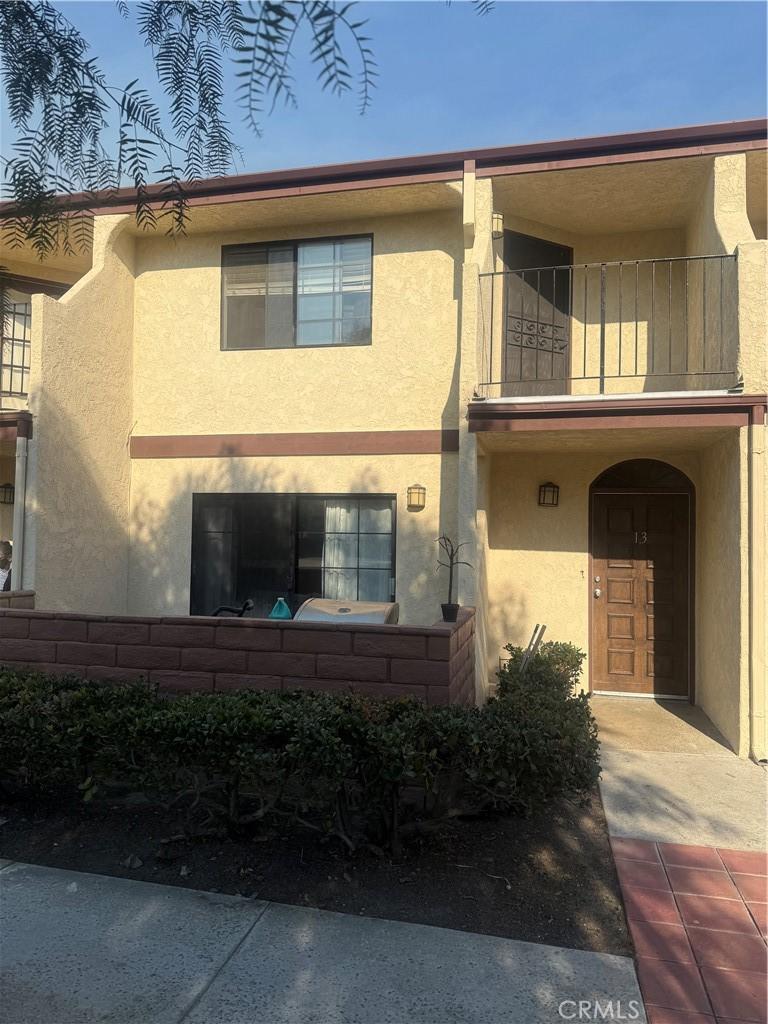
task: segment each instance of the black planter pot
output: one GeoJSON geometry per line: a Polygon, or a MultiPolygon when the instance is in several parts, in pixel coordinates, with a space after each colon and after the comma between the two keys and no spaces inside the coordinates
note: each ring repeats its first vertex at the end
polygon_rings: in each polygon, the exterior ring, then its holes
{"type": "Polygon", "coordinates": [[[444,622],[456,622],[460,606],[457,604],[443,603],[441,606],[444,622]]]}

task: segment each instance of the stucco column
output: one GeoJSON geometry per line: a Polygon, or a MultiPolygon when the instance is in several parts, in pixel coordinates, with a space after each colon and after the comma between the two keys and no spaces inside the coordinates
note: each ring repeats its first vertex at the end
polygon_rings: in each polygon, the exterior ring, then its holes
{"type": "Polygon", "coordinates": [[[768,502],[766,492],[768,488],[768,476],[766,472],[766,423],[752,423],[749,428],[749,536],[750,650],[749,683],[750,755],[754,761],[768,760],[768,742],[766,716],[766,705],[768,701],[768,660],[766,656],[766,576],[768,572],[768,502]]]}
{"type": "Polygon", "coordinates": [[[24,589],[24,549],[25,531],[28,437],[18,432],[16,442],[13,525],[13,552],[11,585],[16,590],[24,589]]]}
{"type": "Polygon", "coordinates": [[[458,599],[460,604],[476,606],[475,572],[477,539],[476,522],[477,496],[477,442],[468,429],[466,408],[472,397],[476,381],[476,355],[478,335],[479,293],[478,266],[471,264],[464,264],[462,286],[461,331],[460,413],[459,418],[459,469],[457,522],[459,543],[464,545],[461,554],[462,559],[471,562],[472,568],[461,566],[459,572],[458,599]]]}

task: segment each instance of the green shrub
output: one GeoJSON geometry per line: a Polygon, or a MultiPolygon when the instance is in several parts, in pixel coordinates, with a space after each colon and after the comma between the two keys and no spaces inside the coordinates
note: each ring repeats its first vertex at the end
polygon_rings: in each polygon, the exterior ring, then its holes
{"type": "Polygon", "coordinates": [[[497,695],[502,697],[522,689],[525,693],[532,689],[538,691],[543,689],[554,693],[561,698],[567,698],[573,691],[580,677],[585,653],[572,644],[550,641],[542,644],[523,670],[524,649],[513,645],[506,646],[509,657],[498,673],[498,684],[497,695]]]}
{"type": "MultiPolygon", "coordinates": [[[[538,671],[521,679],[510,673],[497,698],[482,708],[430,707],[413,700],[379,700],[352,694],[247,691],[163,699],[146,685],[107,686],[74,678],[54,679],[29,673],[0,671],[0,778],[5,785],[39,792],[78,787],[87,799],[118,784],[185,808],[191,831],[252,829],[263,821],[286,818],[339,837],[352,849],[365,842],[397,849],[401,836],[424,825],[425,818],[488,810],[528,814],[556,796],[583,797],[594,785],[599,774],[596,731],[586,696],[573,696],[560,685],[540,685],[546,674],[538,671]]],[[[565,650],[552,654],[564,673],[574,663],[565,650]]]]}

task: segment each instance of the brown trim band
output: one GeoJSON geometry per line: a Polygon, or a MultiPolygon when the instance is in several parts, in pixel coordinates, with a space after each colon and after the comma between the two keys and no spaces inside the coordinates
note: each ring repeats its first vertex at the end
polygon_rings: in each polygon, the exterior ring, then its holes
{"type": "Polygon", "coordinates": [[[18,437],[31,439],[33,435],[33,422],[32,415],[25,410],[11,411],[0,412],[0,440],[14,440],[18,437]]]}
{"type": "Polygon", "coordinates": [[[536,172],[641,162],[648,162],[686,157],[691,157],[743,152],[766,149],[766,142],[762,140],[749,140],[740,142],[722,142],[703,145],[644,150],[633,152],[568,157],[552,160],[490,166],[477,171],[477,177],[503,176],[536,172]]]}
{"type": "Polygon", "coordinates": [[[412,454],[440,454],[459,451],[459,429],[440,430],[422,430],[261,434],[133,436],[130,442],[130,455],[132,459],[194,458],[285,456],[322,456],[412,454]]]}
{"type": "Polygon", "coordinates": [[[764,423],[768,397],[761,395],[714,395],[677,398],[650,398],[529,403],[471,402],[468,411],[468,424],[470,432],[552,431],[574,429],[582,430],[649,427],[736,427],[764,423]]]}
{"type": "MultiPolygon", "coordinates": [[[[631,154],[633,159],[649,159],[765,147],[768,124],[765,119],[753,119],[653,131],[530,143],[519,145],[320,166],[205,179],[185,184],[185,194],[190,202],[220,202],[365,188],[417,182],[453,180],[462,176],[465,162],[474,160],[478,175],[504,174],[563,166],[577,166],[576,161],[599,162],[618,162],[631,154]]],[[[65,207],[117,211],[126,207],[132,211],[135,205],[135,189],[124,188],[98,193],[96,197],[80,194],[61,199],[65,207]]],[[[156,184],[147,186],[148,197],[156,203],[165,199],[164,186],[156,184]]],[[[13,215],[13,201],[0,203],[0,219],[13,215]]]]}
{"type": "Polygon", "coordinates": [[[32,294],[42,293],[59,299],[73,284],[46,279],[41,279],[2,271],[0,275],[6,287],[14,288],[32,294]]]}

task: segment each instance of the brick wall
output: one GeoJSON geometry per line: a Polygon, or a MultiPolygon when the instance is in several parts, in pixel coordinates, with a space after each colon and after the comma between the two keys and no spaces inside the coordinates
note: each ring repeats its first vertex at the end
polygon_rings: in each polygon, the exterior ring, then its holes
{"type": "Polygon", "coordinates": [[[243,688],[354,691],[382,697],[414,696],[431,704],[474,703],[474,609],[462,609],[458,623],[421,627],[322,623],[207,617],[169,618],[101,617],[0,607],[0,665],[21,666],[53,674],[73,673],[90,679],[111,680],[149,679],[166,692],[205,691],[228,692],[243,688]]]}
{"type": "Polygon", "coordinates": [[[5,592],[0,591],[0,608],[14,608],[33,609],[35,606],[35,591],[10,591],[5,592]]]}

